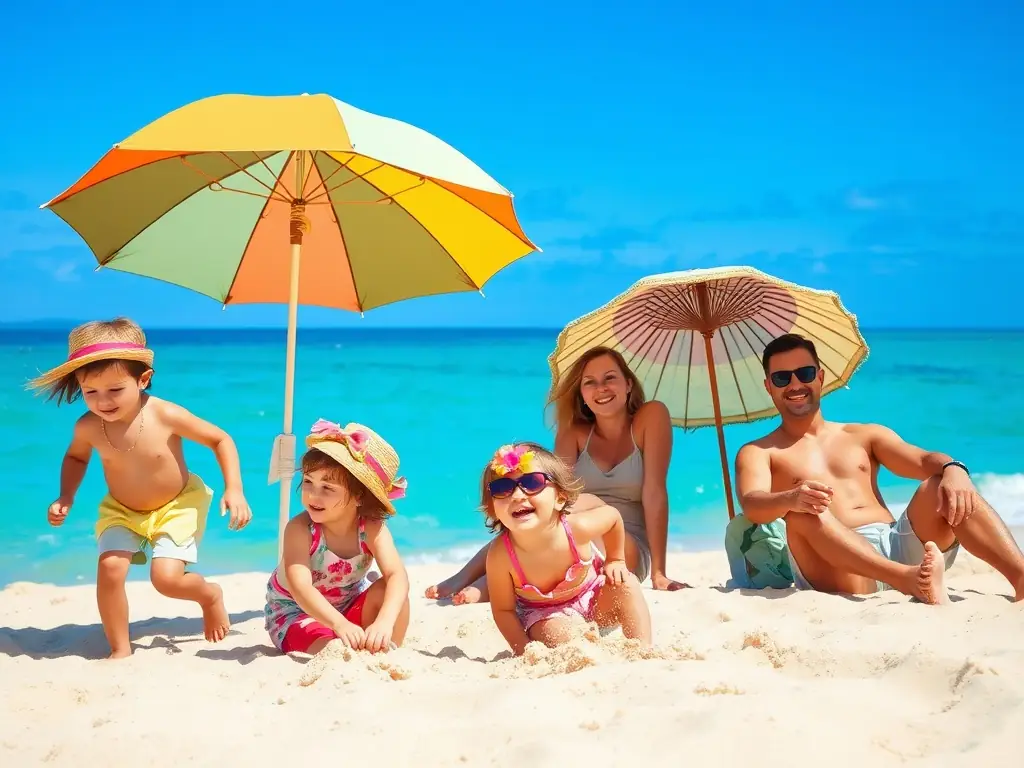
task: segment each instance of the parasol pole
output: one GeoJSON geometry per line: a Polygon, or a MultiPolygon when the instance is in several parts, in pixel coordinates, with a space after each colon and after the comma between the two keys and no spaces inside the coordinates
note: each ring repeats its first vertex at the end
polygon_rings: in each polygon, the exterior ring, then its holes
{"type": "Polygon", "coordinates": [[[732,489],[727,457],[716,370],[713,352],[712,341],[715,331],[710,305],[709,292],[706,283],[698,283],[695,287],[703,327],[701,331],[704,342],[719,448],[721,465],[729,519],[733,519],[735,515],[732,489]]]}
{"type": "Polygon", "coordinates": [[[279,436],[278,459],[278,476],[280,484],[279,509],[279,529],[278,550],[280,558],[283,548],[284,530],[290,518],[291,482],[295,469],[296,440],[293,431],[294,384],[296,355],[297,317],[299,290],[301,247],[304,233],[310,225],[304,215],[305,204],[301,197],[305,174],[304,169],[305,152],[299,150],[295,155],[295,190],[290,212],[290,239],[291,249],[285,377],[283,434],[279,436]]]}

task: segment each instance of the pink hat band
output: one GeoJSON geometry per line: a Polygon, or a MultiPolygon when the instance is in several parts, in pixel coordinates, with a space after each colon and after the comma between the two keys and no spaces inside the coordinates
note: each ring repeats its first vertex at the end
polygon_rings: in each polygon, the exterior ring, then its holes
{"type": "Polygon", "coordinates": [[[68,362],[96,353],[115,350],[134,351],[147,349],[144,345],[130,342],[103,342],[89,345],[79,348],[69,355],[68,362]]]}

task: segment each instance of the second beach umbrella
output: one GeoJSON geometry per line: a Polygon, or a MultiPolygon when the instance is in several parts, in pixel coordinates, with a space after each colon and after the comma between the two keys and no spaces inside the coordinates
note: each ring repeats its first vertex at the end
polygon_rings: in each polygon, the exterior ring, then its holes
{"type": "Polygon", "coordinates": [[[643,278],[607,304],[571,323],[560,333],[549,363],[554,381],[564,374],[585,351],[599,345],[619,350],[642,384],[646,397],[664,402],[676,427],[691,428],[716,425],[729,519],[735,515],[723,426],[770,417],[778,413],[765,389],[761,356],[767,343],[783,333],[795,332],[815,342],[824,373],[823,396],[845,385],[869,353],[855,316],[847,311],[835,293],[795,285],[746,266],[688,270],[643,278]]]}
{"type": "Polygon", "coordinates": [[[270,480],[280,480],[280,529],[289,519],[289,479],[294,471],[293,401],[297,306],[301,303],[360,312],[408,298],[463,291],[477,291],[501,268],[536,249],[517,222],[510,193],[462,154],[439,139],[409,124],[369,113],[325,95],[278,96],[218,95],[188,104],[152,122],[111,149],[75,185],[43,206],[65,220],[87,243],[101,267],[159,279],[206,295],[224,304],[287,303],[288,315],[283,431],[275,441],[270,480]]]}

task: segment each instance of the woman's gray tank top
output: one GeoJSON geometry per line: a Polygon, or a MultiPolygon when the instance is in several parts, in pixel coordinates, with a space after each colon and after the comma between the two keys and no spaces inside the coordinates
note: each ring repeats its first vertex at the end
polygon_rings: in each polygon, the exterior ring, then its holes
{"type": "Polygon", "coordinates": [[[575,470],[577,475],[584,483],[584,492],[598,496],[606,503],[619,511],[627,531],[649,547],[642,502],[643,470],[643,457],[630,430],[633,450],[629,455],[608,472],[602,471],[594,462],[589,453],[589,445],[593,432],[592,428],[585,445],[576,461],[575,470]]]}

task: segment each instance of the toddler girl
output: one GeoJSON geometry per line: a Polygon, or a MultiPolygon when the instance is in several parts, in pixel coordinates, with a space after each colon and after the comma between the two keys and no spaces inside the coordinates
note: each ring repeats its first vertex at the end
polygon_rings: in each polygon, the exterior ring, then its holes
{"type": "Polygon", "coordinates": [[[518,443],[501,447],[483,472],[482,503],[489,529],[500,534],[487,549],[486,574],[494,622],[517,656],[532,639],[553,647],[570,639],[569,617],[579,617],[603,627],[621,625],[625,636],[651,644],[651,619],[637,579],[625,566],[625,529],[619,512],[606,505],[581,513],[569,514],[582,485],[563,461],[535,443],[518,443]],[[608,557],[603,563],[593,544],[602,539],[608,557]]]}
{"type": "Polygon", "coordinates": [[[290,520],[285,528],[282,561],[270,578],[267,589],[266,628],[275,646],[286,653],[299,652],[315,654],[336,637],[350,647],[374,652],[388,650],[402,643],[409,621],[408,576],[384,520],[395,513],[392,501],[405,496],[406,481],[396,477],[399,461],[394,449],[369,428],[352,422],[345,427],[321,419],[312,426],[301,465],[301,496],[305,511],[290,520]],[[366,576],[375,560],[383,577],[372,585],[366,576]]]}

